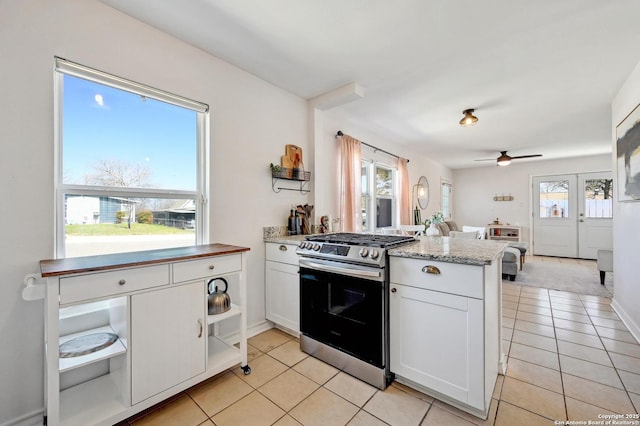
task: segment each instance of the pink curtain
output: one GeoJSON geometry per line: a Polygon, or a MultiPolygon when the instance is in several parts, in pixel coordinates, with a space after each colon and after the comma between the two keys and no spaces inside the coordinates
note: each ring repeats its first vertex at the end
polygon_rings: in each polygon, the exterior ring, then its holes
{"type": "Polygon", "coordinates": [[[399,191],[400,213],[400,224],[412,224],[411,199],[411,186],[409,180],[408,169],[407,164],[408,162],[405,158],[399,157],[397,163],[399,178],[399,191]]]}
{"type": "Polygon", "coordinates": [[[361,144],[359,140],[347,135],[337,137],[340,144],[340,181],[341,185],[340,192],[340,228],[342,232],[357,232],[362,230],[362,218],[361,205],[362,201],[361,186],[361,173],[362,169],[361,160],[361,144]]]}

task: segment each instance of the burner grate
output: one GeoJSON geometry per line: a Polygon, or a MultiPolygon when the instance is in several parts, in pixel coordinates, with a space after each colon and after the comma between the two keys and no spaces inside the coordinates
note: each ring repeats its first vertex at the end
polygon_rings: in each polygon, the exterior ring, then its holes
{"type": "Polygon", "coordinates": [[[335,233],[337,234],[318,235],[306,237],[308,241],[323,242],[338,244],[379,247],[383,248],[408,242],[414,241],[414,237],[410,236],[395,235],[377,234],[342,233],[335,233]]]}

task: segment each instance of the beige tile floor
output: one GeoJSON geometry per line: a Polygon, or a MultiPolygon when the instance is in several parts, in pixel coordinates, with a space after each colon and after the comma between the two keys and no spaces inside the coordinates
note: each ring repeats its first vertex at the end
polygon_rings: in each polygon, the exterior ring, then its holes
{"type": "Polygon", "coordinates": [[[599,416],[605,414],[636,414],[640,408],[640,347],[611,308],[609,299],[545,289],[521,286],[516,283],[503,283],[503,347],[509,356],[507,375],[498,377],[488,420],[483,421],[395,382],[383,392],[301,352],[296,339],[274,328],[249,339],[252,374],[245,376],[239,368],[230,370],[178,395],[144,416],[139,415],[122,424],[140,425],[234,425],[416,425],[450,425],[457,426],[486,425],[555,425],[554,420],[602,420],[599,416]]]}

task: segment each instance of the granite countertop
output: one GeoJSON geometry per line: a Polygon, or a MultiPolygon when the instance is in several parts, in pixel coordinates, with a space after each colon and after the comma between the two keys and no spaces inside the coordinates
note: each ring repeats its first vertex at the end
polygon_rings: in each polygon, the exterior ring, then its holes
{"type": "Polygon", "coordinates": [[[297,244],[302,241],[306,241],[306,237],[310,235],[293,235],[289,236],[285,235],[277,236],[265,237],[264,241],[269,243],[292,244],[297,244]]]}
{"type": "Polygon", "coordinates": [[[410,243],[388,251],[389,256],[405,257],[419,259],[424,259],[454,263],[473,265],[488,265],[501,258],[501,254],[508,243],[491,240],[475,240],[459,238],[439,237],[420,237],[416,242],[410,243]]]}

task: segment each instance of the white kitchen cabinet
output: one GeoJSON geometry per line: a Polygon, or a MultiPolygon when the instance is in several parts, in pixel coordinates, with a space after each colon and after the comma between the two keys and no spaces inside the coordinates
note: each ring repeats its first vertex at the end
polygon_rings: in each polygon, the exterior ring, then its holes
{"type": "Polygon", "coordinates": [[[237,364],[241,365],[247,375],[250,371],[247,363],[246,300],[246,248],[220,244],[99,256],[41,261],[41,276],[46,279],[45,311],[45,422],[49,425],[112,425],[237,364]],[[119,337],[113,345],[90,353],[68,358],[60,357],[59,345],[73,338],[99,332],[113,333],[119,337]],[[222,275],[235,285],[232,309],[220,315],[207,315],[206,291],[208,279],[222,275]],[[232,318],[239,324],[239,348],[217,335],[217,325],[232,318]]]}
{"type": "Polygon", "coordinates": [[[267,319],[295,334],[299,334],[300,301],[299,296],[299,273],[298,257],[295,252],[297,245],[292,244],[266,243],[266,269],[265,274],[266,286],[265,290],[266,304],[266,315],[267,319]]]}
{"type": "Polygon", "coordinates": [[[471,265],[396,257],[391,256],[390,264],[390,367],[397,380],[478,416],[486,419],[501,360],[500,349],[499,283],[497,262],[491,265],[471,265]]]}
{"type": "Polygon", "coordinates": [[[173,386],[204,372],[206,355],[205,351],[206,329],[205,319],[206,309],[205,289],[202,282],[198,281],[193,283],[131,296],[131,341],[133,342],[131,358],[132,368],[132,404],[136,404],[173,386]]]}
{"type": "Polygon", "coordinates": [[[390,327],[391,371],[400,376],[408,378],[433,390],[473,405],[483,406],[483,385],[482,374],[473,374],[483,370],[483,358],[482,349],[483,321],[483,309],[481,300],[431,291],[402,285],[393,284],[390,302],[391,322],[390,327]]]}

